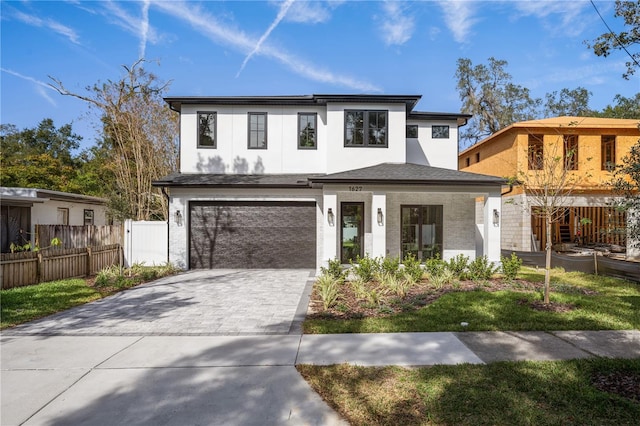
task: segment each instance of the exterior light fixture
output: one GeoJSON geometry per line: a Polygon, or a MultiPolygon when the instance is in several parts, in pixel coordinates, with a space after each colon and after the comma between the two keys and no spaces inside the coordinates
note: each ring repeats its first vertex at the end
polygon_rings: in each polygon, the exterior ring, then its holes
{"type": "Polygon", "coordinates": [[[499,226],[500,220],[500,215],[497,209],[493,209],[493,225],[495,226],[499,226]]]}
{"type": "Polygon", "coordinates": [[[330,226],[334,226],[335,222],[334,212],[333,214],[332,208],[328,208],[327,215],[327,219],[330,226]]]}
{"type": "Polygon", "coordinates": [[[384,218],[383,213],[381,208],[378,208],[377,213],[377,222],[379,226],[382,226],[384,223],[384,218]]]}
{"type": "Polygon", "coordinates": [[[180,210],[177,210],[175,213],[174,217],[175,223],[176,221],[177,226],[182,226],[182,224],[183,218],[180,210]]]}

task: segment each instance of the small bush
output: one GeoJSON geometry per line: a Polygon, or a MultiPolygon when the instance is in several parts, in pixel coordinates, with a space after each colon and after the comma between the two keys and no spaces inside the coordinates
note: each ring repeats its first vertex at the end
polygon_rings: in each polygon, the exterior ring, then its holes
{"type": "Polygon", "coordinates": [[[403,273],[409,276],[413,283],[415,283],[421,280],[424,274],[424,270],[420,262],[416,257],[409,253],[403,260],[404,269],[403,273]]]}
{"type": "Polygon", "coordinates": [[[429,281],[435,288],[439,289],[448,284],[453,284],[456,280],[456,276],[454,272],[447,268],[443,268],[440,271],[432,273],[427,273],[429,281]]]}
{"type": "Polygon", "coordinates": [[[333,306],[337,302],[339,295],[339,284],[337,280],[329,274],[323,274],[316,280],[318,294],[323,302],[323,308],[326,310],[333,306]]]}
{"type": "Polygon", "coordinates": [[[336,258],[328,260],[328,268],[321,267],[320,269],[322,275],[327,275],[331,276],[337,280],[343,281],[346,274],[342,267],[340,259],[336,258]]]}
{"type": "Polygon", "coordinates": [[[366,284],[361,278],[357,278],[349,283],[351,284],[355,296],[359,299],[365,299],[368,290],[367,289],[366,284]]]}
{"type": "Polygon", "coordinates": [[[409,289],[413,283],[412,281],[399,277],[397,273],[388,272],[380,274],[381,281],[381,285],[399,297],[404,297],[409,289]]]}
{"type": "Polygon", "coordinates": [[[366,298],[368,306],[372,307],[376,307],[380,305],[382,301],[382,299],[386,292],[382,289],[378,288],[371,288],[366,294],[366,298]]]}
{"type": "Polygon", "coordinates": [[[379,262],[379,270],[381,273],[385,273],[397,275],[399,270],[400,261],[398,257],[385,257],[379,262]]]}
{"type": "Polygon", "coordinates": [[[521,268],[522,264],[522,259],[518,258],[516,254],[512,253],[510,257],[501,257],[501,271],[504,276],[507,280],[511,281],[515,280],[521,268]]]}
{"type": "Polygon", "coordinates": [[[98,287],[105,287],[114,285],[119,278],[122,277],[121,268],[113,264],[112,266],[105,268],[98,272],[95,281],[95,285],[98,287]]]}
{"type": "Polygon", "coordinates": [[[446,264],[437,254],[436,257],[430,258],[426,260],[425,264],[425,268],[426,272],[432,275],[439,274],[446,268],[446,264]]]}
{"type": "Polygon", "coordinates": [[[478,257],[471,262],[468,267],[468,274],[470,279],[474,281],[488,280],[496,273],[498,269],[493,263],[489,262],[487,255],[478,257]]]}
{"type": "Polygon", "coordinates": [[[354,274],[361,279],[366,282],[373,281],[375,273],[379,268],[377,259],[372,258],[367,255],[363,258],[357,257],[356,263],[352,262],[351,263],[354,274]]]}
{"type": "Polygon", "coordinates": [[[458,254],[458,255],[452,258],[447,262],[445,266],[449,270],[459,279],[464,279],[468,267],[469,261],[469,257],[462,254],[458,254]]]}

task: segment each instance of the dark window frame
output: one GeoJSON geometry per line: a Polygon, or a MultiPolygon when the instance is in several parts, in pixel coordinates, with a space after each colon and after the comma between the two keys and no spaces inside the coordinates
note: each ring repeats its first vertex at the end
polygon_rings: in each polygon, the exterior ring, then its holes
{"type": "Polygon", "coordinates": [[[344,245],[344,231],[343,220],[345,208],[351,206],[360,208],[361,216],[358,225],[358,231],[357,238],[360,245],[358,252],[355,256],[364,257],[364,239],[366,223],[365,221],[366,211],[366,207],[364,202],[350,201],[340,202],[340,258],[342,263],[347,263],[351,260],[354,261],[357,259],[348,258],[344,245]]]}
{"type": "Polygon", "coordinates": [[[406,125],[406,138],[417,139],[418,137],[418,132],[419,126],[414,124],[410,124],[406,125]],[[413,130],[415,130],[415,136],[413,136],[413,130]],[[411,128],[411,132],[410,130],[411,128]]]}
{"type": "Polygon", "coordinates": [[[601,170],[613,171],[616,165],[616,159],[615,155],[616,151],[616,135],[601,135],[601,170]]]}
{"type": "Polygon", "coordinates": [[[450,137],[450,126],[448,125],[432,125],[432,139],[449,139],[450,137]],[[436,132],[436,129],[439,129],[439,131],[443,131],[446,130],[446,136],[441,135],[436,132]]]}
{"type": "Polygon", "coordinates": [[[579,169],[578,164],[579,144],[579,140],[578,135],[573,134],[571,135],[563,135],[563,150],[564,166],[565,170],[570,170],[574,171],[579,169]]]}
{"type": "Polygon", "coordinates": [[[480,152],[476,152],[475,155],[476,164],[477,163],[481,162],[480,161],[480,152]]]}
{"type": "Polygon", "coordinates": [[[93,209],[84,209],[83,214],[83,223],[85,226],[88,225],[94,225],[95,217],[95,213],[93,209]],[[86,222],[89,217],[89,223],[86,222]]]}
{"type": "Polygon", "coordinates": [[[197,124],[198,128],[197,143],[197,148],[202,149],[217,149],[217,112],[207,111],[197,111],[197,119],[198,123],[197,124]],[[206,145],[201,142],[202,133],[200,128],[201,124],[201,115],[209,115],[213,116],[214,121],[213,130],[213,145],[206,145]]]}
{"type": "Polygon", "coordinates": [[[544,135],[540,134],[528,134],[528,149],[527,153],[528,163],[528,170],[543,170],[544,148],[544,135]]]}
{"type": "Polygon", "coordinates": [[[442,258],[444,250],[444,237],[445,233],[444,226],[444,205],[440,204],[400,204],[400,223],[401,257],[404,258],[403,248],[402,245],[406,243],[403,234],[403,213],[405,209],[418,209],[419,222],[418,225],[419,229],[416,235],[418,239],[417,243],[418,247],[418,255],[422,254],[422,256],[415,256],[422,262],[429,258],[432,258],[435,253],[442,258]],[[422,239],[424,235],[422,228],[424,225],[424,209],[433,209],[429,214],[435,215],[439,220],[435,224],[436,239],[437,238],[441,239],[435,242],[434,246],[437,248],[437,254],[432,250],[432,256],[425,257],[425,253],[422,249],[424,246],[422,239]]]}
{"type": "Polygon", "coordinates": [[[248,112],[247,114],[248,120],[247,124],[248,132],[247,145],[248,149],[265,150],[268,148],[268,112],[248,112]],[[252,132],[255,132],[257,136],[262,132],[264,132],[264,147],[256,146],[251,146],[252,132]],[[264,130],[257,129],[253,130],[251,120],[252,116],[264,117],[264,130]]]}
{"type": "MultiPolygon", "coordinates": [[[[344,147],[371,148],[388,148],[389,139],[388,134],[389,125],[388,120],[389,115],[388,110],[372,110],[351,109],[347,110],[344,110],[344,147]],[[348,143],[348,123],[347,116],[354,113],[363,113],[362,126],[362,144],[348,143]],[[384,113],[384,119],[385,123],[384,127],[384,144],[374,144],[370,143],[369,132],[371,129],[370,124],[371,114],[378,114],[380,113],[384,113]]],[[[375,128],[379,129],[381,128],[377,127],[375,128]]]]}
{"type": "Polygon", "coordinates": [[[317,132],[318,128],[317,124],[318,122],[317,118],[318,114],[315,112],[298,112],[298,124],[297,141],[297,145],[298,149],[307,150],[317,150],[317,132]],[[303,117],[313,117],[313,137],[312,135],[313,142],[313,146],[304,146],[302,143],[303,140],[307,142],[309,141],[309,136],[305,126],[303,130],[301,119],[303,117]]]}

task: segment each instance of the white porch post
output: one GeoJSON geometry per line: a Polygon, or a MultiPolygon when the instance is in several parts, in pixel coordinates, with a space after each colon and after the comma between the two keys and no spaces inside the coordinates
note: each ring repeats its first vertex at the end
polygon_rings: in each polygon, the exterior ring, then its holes
{"type": "Polygon", "coordinates": [[[337,193],[334,191],[323,191],[323,198],[322,227],[323,249],[322,257],[320,260],[320,264],[325,267],[328,266],[328,261],[338,257],[337,251],[339,230],[339,215],[337,201],[337,193]]]}
{"type": "Polygon", "coordinates": [[[372,196],[371,215],[372,247],[371,257],[386,257],[386,223],[387,219],[386,204],[386,192],[373,192],[372,196]]]}
{"type": "Polygon", "coordinates": [[[501,254],[501,221],[502,217],[501,210],[501,195],[499,191],[489,193],[485,196],[484,209],[484,241],[483,245],[484,253],[488,258],[489,261],[499,263],[501,254]]]}

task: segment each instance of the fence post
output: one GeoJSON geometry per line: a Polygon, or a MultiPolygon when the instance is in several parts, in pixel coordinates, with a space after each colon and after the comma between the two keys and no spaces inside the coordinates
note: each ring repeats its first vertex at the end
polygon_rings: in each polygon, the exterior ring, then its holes
{"type": "Polygon", "coordinates": [[[38,251],[37,255],[36,272],[36,282],[39,283],[41,282],[42,272],[43,258],[42,254],[38,251]]]}
{"type": "Polygon", "coordinates": [[[86,275],[89,276],[93,275],[92,274],[92,268],[93,264],[92,257],[92,251],[91,247],[86,247],[87,253],[88,254],[87,261],[87,271],[86,275]]]}

